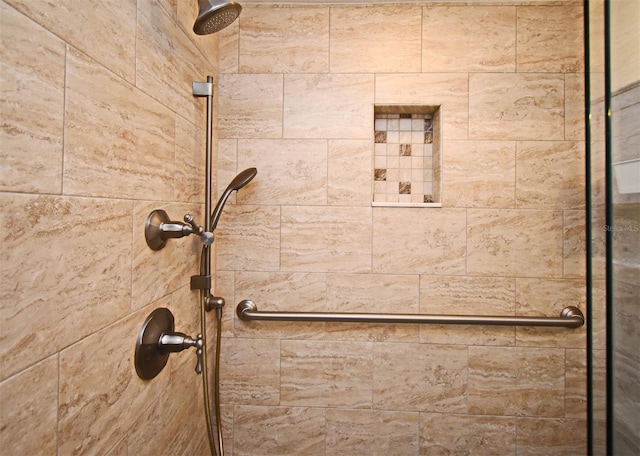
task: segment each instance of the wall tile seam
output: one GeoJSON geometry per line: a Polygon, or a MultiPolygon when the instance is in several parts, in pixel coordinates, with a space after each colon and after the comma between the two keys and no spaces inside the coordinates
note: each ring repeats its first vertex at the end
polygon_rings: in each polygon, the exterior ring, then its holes
{"type": "MultiPolygon", "coordinates": [[[[424,14],[424,10],[430,6],[423,6],[421,14],[421,24],[420,45],[421,53],[423,52],[424,48],[423,42],[425,33],[423,28],[424,14]]],[[[517,58],[518,54],[517,45],[517,39],[514,45],[515,68],[514,72],[519,73],[517,58]]],[[[327,59],[329,63],[329,71],[320,74],[338,74],[331,71],[330,57],[331,51],[331,45],[329,44],[327,59]]],[[[528,5],[512,5],[517,9],[523,6],[530,6],[538,8],[541,7],[550,7],[555,5],[528,5]]],[[[518,36],[517,22],[519,22],[517,14],[514,15],[515,27],[515,36],[518,36]]],[[[424,68],[421,67],[421,71],[416,72],[410,71],[409,72],[403,71],[396,71],[400,73],[425,73],[424,68]]],[[[331,28],[329,28],[329,42],[331,41],[331,28]]],[[[472,70],[470,71],[460,71],[464,73],[468,72],[473,73],[477,71],[472,70]]],[[[473,7],[477,5],[462,5],[468,7],[473,7]]],[[[446,7],[455,6],[451,4],[447,4],[446,7]]],[[[504,73],[504,71],[496,71],[496,73],[504,73]]],[[[479,6],[492,6],[490,5],[484,4],[479,6]]],[[[478,72],[487,72],[485,69],[478,72]]],[[[250,71],[242,72],[243,73],[251,73],[250,71]]],[[[569,72],[571,71],[562,71],[562,73],[569,72]]],[[[327,6],[328,9],[332,9],[332,7],[327,6]]],[[[526,73],[532,71],[521,71],[526,73]]],[[[302,74],[313,74],[306,72],[302,74]]],[[[375,7],[379,5],[369,5],[375,7]]],[[[380,8],[385,8],[383,4],[380,8]]],[[[421,66],[423,59],[421,57],[421,66]]],[[[506,6],[501,4],[500,6],[506,6]]]]}
{"type": "MultiPolygon", "coordinates": [[[[484,348],[491,349],[504,348],[538,350],[552,350],[563,351],[580,349],[556,344],[541,344],[534,341],[530,342],[522,341],[522,337],[514,333],[513,339],[506,343],[490,343],[440,342],[424,341],[419,339],[409,340],[392,339],[376,340],[365,337],[361,338],[343,337],[334,332],[327,332],[322,336],[304,337],[294,336],[290,337],[278,334],[268,337],[262,333],[254,334],[245,332],[238,334],[223,336],[223,340],[232,340],[239,339],[245,341],[285,341],[289,343],[324,343],[357,344],[371,344],[374,350],[378,346],[383,345],[406,346],[414,346],[418,345],[423,347],[440,348],[455,347],[460,348],[464,347],[468,350],[475,348],[484,348]]],[[[458,326],[458,333],[463,334],[470,330],[458,326]]],[[[431,327],[440,325],[416,325],[411,326],[419,326],[428,330],[431,327]]],[[[369,327],[354,329],[358,331],[369,330],[369,327]]],[[[448,325],[450,329],[455,329],[457,325],[448,325]]],[[[505,328],[518,329],[511,326],[505,326],[505,328]]]]}
{"type": "MultiPolygon", "coordinates": [[[[173,114],[180,117],[186,121],[198,126],[195,122],[186,117],[181,115],[170,107],[154,96],[155,91],[151,93],[138,85],[137,60],[137,53],[134,55],[136,56],[135,73],[135,81],[129,81],[123,76],[115,72],[110,68],[106,66],[101,62],[70,43],[63,41],[65,44],[65,60],[64,91],[65,93],[63,105],[66,105],[66,94],[68,87],[67,79],[69,60],[69,49],[72,49],[76,52],[84,56],[102,69],[107,72],[113,77],[121,81],[120,82],[129,86],[165,108],[173,114]]],[[[136,38],[136,48],[137,46],[137,40],[136,38]]],[[[66,108],[64,112],[66,115],[66,108]]]]}

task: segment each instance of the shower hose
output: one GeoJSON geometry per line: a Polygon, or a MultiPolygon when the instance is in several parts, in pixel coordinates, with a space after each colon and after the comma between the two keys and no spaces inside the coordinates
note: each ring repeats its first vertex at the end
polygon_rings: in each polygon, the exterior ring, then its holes
{"type": "MultiPolygon", "coordinates": [[[[200,294],[200,314],[202,341],[202,366],[203,398],[209,444],[212,456],[224,456],[220,403],[219,386],[219,374],[221,343],[222,308],[216,308],[216,335],[214,377],[214,405],[216,422],[215,431],[212,422],[210,397],[209,396],[209,390],[207,354],[207,325],[206,318],[209,293],[202,290],[200,294]],[[214,436],[217,432],[217,446],[214,436]]],[[[204,246],[202,252],[200,273],[204,274],[205,264],[206,250],[209,246],[204,246]]]]}

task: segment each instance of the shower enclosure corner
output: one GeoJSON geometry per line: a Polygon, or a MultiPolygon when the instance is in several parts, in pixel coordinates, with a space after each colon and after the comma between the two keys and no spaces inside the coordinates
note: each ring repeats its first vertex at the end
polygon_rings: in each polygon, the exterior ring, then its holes
{"type": "Polygon", "coordinates": [[[636,0],[585,0],[585,77],[587,205],[586,229],[587,245],[587,391],[588,455],[640,455],[640,353],[637,349],[640,326],[640,120],[640,2],[636,0]]]}

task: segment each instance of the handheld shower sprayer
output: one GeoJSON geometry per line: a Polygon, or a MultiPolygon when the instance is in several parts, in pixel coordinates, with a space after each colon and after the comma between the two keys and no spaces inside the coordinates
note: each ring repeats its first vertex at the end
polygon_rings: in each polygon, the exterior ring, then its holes
{"type": "Polygon", "coordinates": [[[257,168],[248,168],[239,173],[229,184],[221,196],[211,216],[211,231],[214,231],[218,222],[223,208],[228,198],[233,191],[237,191],[246,185],[257,175],[257,168]]]}
{"type": "Polygon", "coordinates": [[[145,228],[145,238],[148,246],[153,250],[159,250],[165,247],[168,240],[174,238],[180,238],[194,234],[199,236],[204,246],[208,246],[213,244],[215,238],[213,232],[217,225],[223,208],[228,198],[232,192],[241,189],[251,181],[257,173],[257,168],[248,168],[237,175],[230,183],[223,193],[211,215],[211,231],[206,231],[196,223],[192,215],[188,214],[184,215],[184,222],[176,221],[172,221],[166,211],[161,209],[157,209],[151,212],[146,221],[145,228]]]}

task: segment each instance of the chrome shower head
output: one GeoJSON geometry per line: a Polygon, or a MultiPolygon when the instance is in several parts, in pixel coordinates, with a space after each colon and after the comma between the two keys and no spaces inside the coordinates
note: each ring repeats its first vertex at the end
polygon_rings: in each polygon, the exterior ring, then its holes
{"type": "Polygon", "coordinates": [[[218,0],[199,0],[199,12],[193,28],[194,32],[199,35],[205,35],[214,33],[223,29],[235,21],[242,9],[241,5],[232,1],[218,0]]]}
{"type": "Polygon", "coordinates": [[[225,203],[228,198],[233,191],[236,191],[242,188],[246,185],[257,175],[257,168],[248,168],[241,172],[232,180],[223,193],[218,202],[211,217],[211,233],[215,230],[225,203]]]}

